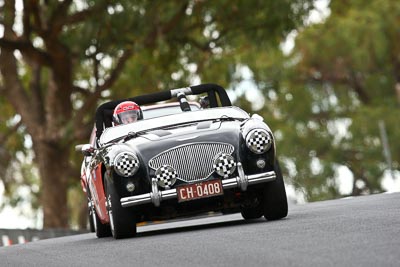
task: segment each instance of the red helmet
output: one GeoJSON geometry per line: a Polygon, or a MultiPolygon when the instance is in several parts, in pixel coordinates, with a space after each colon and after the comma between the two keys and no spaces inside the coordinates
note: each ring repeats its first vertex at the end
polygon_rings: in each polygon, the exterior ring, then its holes
{"type": "Polygon", "coordinates": [[[130,123],[135,122],[138,120],[142,119],[142,112],[139,105],[132,101],[126,101],[117,105],[115,109],[114,108],[113,119],[114,125],[126,124],[130,123]]]}

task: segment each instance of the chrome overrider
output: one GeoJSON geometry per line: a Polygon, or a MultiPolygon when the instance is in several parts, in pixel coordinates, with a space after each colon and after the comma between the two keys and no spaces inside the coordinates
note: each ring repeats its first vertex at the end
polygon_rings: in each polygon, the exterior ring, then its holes
{"type": "MultiPolygon", "coordinates": [[[[126,197],[120,199],[122,207],[126,207],[135,206],[141,205],[149,203],[153,203],[156,207],[160,206],[161,201],[171,199],[177,198],[177,191],[175,188],[163,191],[159,191],[155,177],[152,180],[152,192],[144,194],[134,196],[126,197]]],[[[249,175],[245,175],[242,165],[239,161],[237,165],[239,175],[236,177],[222,180],[222,185],[224,189],[229,189],[239,187],[243,191],[247,190],[248,185],[250,185],[272,181],[276,179],[276,175],[274,171],[272,171],[261,173],[249,175]]]]}

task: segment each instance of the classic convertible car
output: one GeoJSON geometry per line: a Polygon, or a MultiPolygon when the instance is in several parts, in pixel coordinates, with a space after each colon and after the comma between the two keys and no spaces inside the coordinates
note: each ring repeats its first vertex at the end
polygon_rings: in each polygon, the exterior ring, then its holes
{"type": "Polygon", "coordinates": [[[271,130],[261,117],[255,114],[251,116],[240,108],[233,106],[225,90],[220,86],[213,84],[203,84],[184,88],[176,89],[105,103],[98,107],[95,118],[95,128],[89,144],[81,146],[84,157],[81,174],[81,182],[83,190],[87,195],[91,227],[98,237],[112,236],[117,239],[135,236],[137,232],[136,224],[143,221],[162,220],[184,216],[190,216],[211,211],[226,213],[240,211],[244,219],[255,219],[263,216],[268,220],[276,220],[287,216],[288,208],[284,183],[277,159],[274,137],[271,130]],[[142,106],[143,119],[131,124],[112,126],[112,110],[120,103],[127,100],[133,101],[142,106]],[[201,104],[192,101],[195,97],[201,104]]]}

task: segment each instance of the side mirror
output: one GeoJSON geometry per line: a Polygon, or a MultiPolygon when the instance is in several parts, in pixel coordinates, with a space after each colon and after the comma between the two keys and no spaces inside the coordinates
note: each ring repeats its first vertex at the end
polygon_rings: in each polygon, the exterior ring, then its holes
{"type": "Polygon", "coordinates": [[[82,146],[83,148],[84,144],[80,144],[75,146],[75,151],[77,152],[81,152],[82,150],[82,146]]]}
{"type": "Polygon", "coordinates": [[[80,144],[82,145],[77,145],[75,148],[76,151],[81,151],[84,156],[92,156],[95,150],[95,148],[90,144],[80,144]]]}

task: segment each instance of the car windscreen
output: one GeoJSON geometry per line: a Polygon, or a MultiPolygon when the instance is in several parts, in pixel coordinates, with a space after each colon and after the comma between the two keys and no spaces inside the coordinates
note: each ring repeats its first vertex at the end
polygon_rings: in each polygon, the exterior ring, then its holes
{"type": "MultiPolygon", "coordinates": [[[[145,120],[148,119],[164,116],[169,115],[181,113],[183,112],[179,104],[175,105],[167,106],[162,106],[155,108],[143,109],[143,117],[145,120]]],[[[197,105],[191,104],[190,107],[192,111],[196,111],[200,109],[197,105]]]]}
{"type": "Polygon", "coordinates": [[[103,144],[122,138],[130,133],[135,133],[177,125],[191,123],[198,121],[225,119],[229,119],[244,120],[249,118],[249,114],[237,107],[230,106],[232,107],[224,107],[200,110],[180,113],[171,115],[138,121],[134,123],[107,128],[100,137],[100,143],[103,144]]]}

